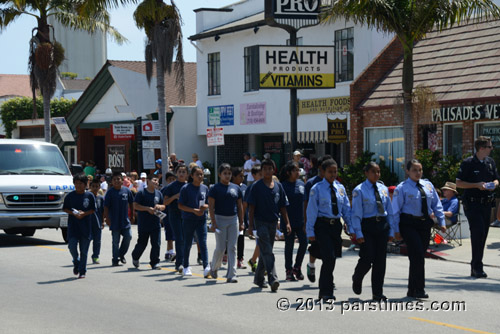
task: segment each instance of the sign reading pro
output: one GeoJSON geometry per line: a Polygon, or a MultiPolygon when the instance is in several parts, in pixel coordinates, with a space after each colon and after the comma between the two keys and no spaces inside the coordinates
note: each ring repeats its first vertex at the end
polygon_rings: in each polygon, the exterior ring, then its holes
{"type": "Polygon", "coordinates": [[[334,47],[324,46],[259,46],[259,77],[261,89],[284,89],[295,88],[300,89],[335,88],[334,67],[334,47]]]}

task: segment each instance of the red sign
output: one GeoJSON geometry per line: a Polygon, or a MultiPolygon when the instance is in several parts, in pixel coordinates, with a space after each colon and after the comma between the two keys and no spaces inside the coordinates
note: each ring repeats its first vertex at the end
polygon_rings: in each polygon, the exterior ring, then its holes
{"type": "Polygon", "coordinates": [[[223,128],[221,127],[219,128],[207,128],[207,146],[219,146],[224,145],[224,137],[223,128]]]}
{"type": "Polygon", "coordinates": [[[134,124],[111,124],[111,134],[112,140],[130,140],[134,139],[135,131],[134,124]]]}

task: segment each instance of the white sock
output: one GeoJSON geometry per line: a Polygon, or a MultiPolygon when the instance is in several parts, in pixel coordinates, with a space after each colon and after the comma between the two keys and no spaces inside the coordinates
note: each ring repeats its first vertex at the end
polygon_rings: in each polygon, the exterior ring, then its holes
{"type": "Polygon", "coordinates": [[[173,249],[169,249],[171,250],[168,250],[169,255],[170,254],[174,254],[174,250],[173,249]]]}
{"type": "Polygon", "coordinates": [[[310,262],[309,264],[308,264],[310,268],[315,268],[315,263],[310,262]]]}

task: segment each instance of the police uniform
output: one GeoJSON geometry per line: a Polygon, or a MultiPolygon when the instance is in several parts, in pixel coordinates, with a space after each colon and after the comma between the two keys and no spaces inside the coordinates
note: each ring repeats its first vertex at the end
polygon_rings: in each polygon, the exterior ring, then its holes
{"type": "Polygon", "coordinates": [[[324,178],[322,181],[314,185],[310,191],[307,209],[307,220],[306,229],[307,237],[315,237],[318,242],[323,263],[322,262],[319,284],[319,297],[326,299],[333,298],[333,274],[336,258],[341,256],[342,238],[341,240],[342,225],[340,218],[342,217],[346,223],[350,228],[351,210],[350,203],[343,185],[336,181],[331,184],[324,178]]]}
{"type": "Polygon", "coordinates": [[[410,297],[425,298],[429,298],[425,293],[425,254],[429,244],[430,238],[430,230],[434,223],[430,216],[433,212],[440,226],[445,226],[444,215],[441,202],[431,182],[422,179],[417,183],[409,178],[397,186],[394,192],[392,203],[395,233],[400,232],[407,247],[408,256],[410,261],[408,291],[407,295],[410,297]]]}
{"type": "Polygon", "coordinates": [[[359,260],[354,272],[353,279],[353,291],[357,294],[361,293],[362,280],[373,264],[371,282],[372,280],[372,293],[375,300],[387,299],[383,294],[383,287],[386,265],[387,243],[389,236],[394,237],[394,226],[392,206],[388,190],[386,186],[378,182],[374,184],[368,180],[355,187],[352,196],[352,229],[356,235],[357,239],[364,238],[364,242],[360,244],[359,260]]]}
{"type": "MultiPolygon", "coordinates": [[[[471,266],[471,276],[477,276],[486,277],[483,270],[483,264],[482,260],[490,223],[491,208],[494,200],[494,195],[493,191],[474,189],[465,189],[463,199],[464,212],[468,220],[471,236],[472,257],[471,266]]],[[[470,183],[485,182],[492,182],[499,179],[498,172],[494,161],[491,157],[487,157],[481,162],[475,155],[464,160],[461,164],[457,179],[470,183]]]]}

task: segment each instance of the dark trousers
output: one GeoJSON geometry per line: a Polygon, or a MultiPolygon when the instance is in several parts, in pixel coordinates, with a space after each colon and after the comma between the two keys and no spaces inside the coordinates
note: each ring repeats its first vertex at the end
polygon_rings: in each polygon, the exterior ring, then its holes
{"type": "Polygon", "coordinates": [[[285,269],[290,270],[292,269],[293,257],[293,252],[295,240],[295,237],[297,237],[299,241],[299,247],[296,256],[295,263],[294,267],[300,269],[302,265],[303,260],[307,247],[308,241],[305,233],[302,226],[299,228],[293,228],[289,236],[286,232],[284,232],[285,236],[285,269]]]}
{"type": "Polygon", "coordinates": [[[153,266],[159,263],[160,261],[161,232],[161,228],[150,231],[138,231],[138,238],[137,243],[132,253],[132,258],[135,260],[139,260],[147,246],[148,241],[149,239],[151,244],[150,259],[150,265],[153,266]]]}
{"type": "Polygon", "coordinates": [[[483,272],[483,262],[482,262],[485,246],[490,224],[491,204],[469,203],[463,209],[468,220],[471,237],[472,258],[471,265],[471,269],[479,272],[483,272]]]}
{"type": "Polygon", "coordinates": [[[184,245],[183,264],[184,268],[189,267],[189,258],[190,252],[192,245],[195,232],[197,234],[198,240],[200,248],[201,256],[203,264],[203,268],[206,268],[208,264],[207,236],[207,228],[206,219],[204,218],[200,220],[189,220],[187,219],[183,220],[184,236],[184,245]]]}
{"type": "Polygon", "coordinates": [[[353,280],[356,281],[361,282],[370,269],[372,269],[371,279],[372,289],[372,294],[376,296],[381,296],[383,293],[383,288],[386,266],[387,243],[389,232],[389,226],[385,218],[381,221],[369,220],[363,220],[361,224],[363,236],[365,241],[360,244],[359,259],[353,275],[353,280]]]}
{"type": "Polygon", "coordinates": [[[237,259],[238,261],[242,261],[244,258],[244,248],[245,234],[246,228],[243,232],[243,234],[238,235],[237,244],[237,259]]]}
{"type": "Polygon", "coordinates": [[[100,223],[93,221],[91,227],[91,235],[93,247],[92,259],[100,258],[99,257],[101,247],[102,231],[100,223]]]}
{"type": "Polygon", "coordinates": [[[271,285],[277,278],[275,267],[275,257],[273,253],[273,248],[276,232],[277,222],[266,222],[255,219],[255,227],[257,231],[258,241],[260,252],[258,264],[253,282],[259,285],[264,284],[264,272],[267,271],[268,277],[268,281],[271,285]]]}
{"type": "Polygon", "coordinates": [[[175,264],[176,268],[183,264],[184,254],[184,230],[180,212],[170,211],[168,217],[169,222],[175,237],[176,263],[175,264]]]}
{"type": "Polygon", "coordinates": [[[424,292],[425,284],[425,254],[429,245],[431,228],[433,221],[426,221],[407,219],[401,216],[401,220],[399,225],[401,234],[406,245],[410,264],[409,269],[409,274],[408,291],[417,293],[424,292]]]}
{"type": "Polygon", "coordinates": [[[318,241],[322,262],[319,281],[319,297],[327,296],[333,296],[333,273],[335,266],[336,258],[340,256],[339,251],[341,251],[342,241],[341,239],[342,225],[339,220],[333,224],[321,221],[319,217],[315,224],[314,228],[316,241],[318,241]]]}

